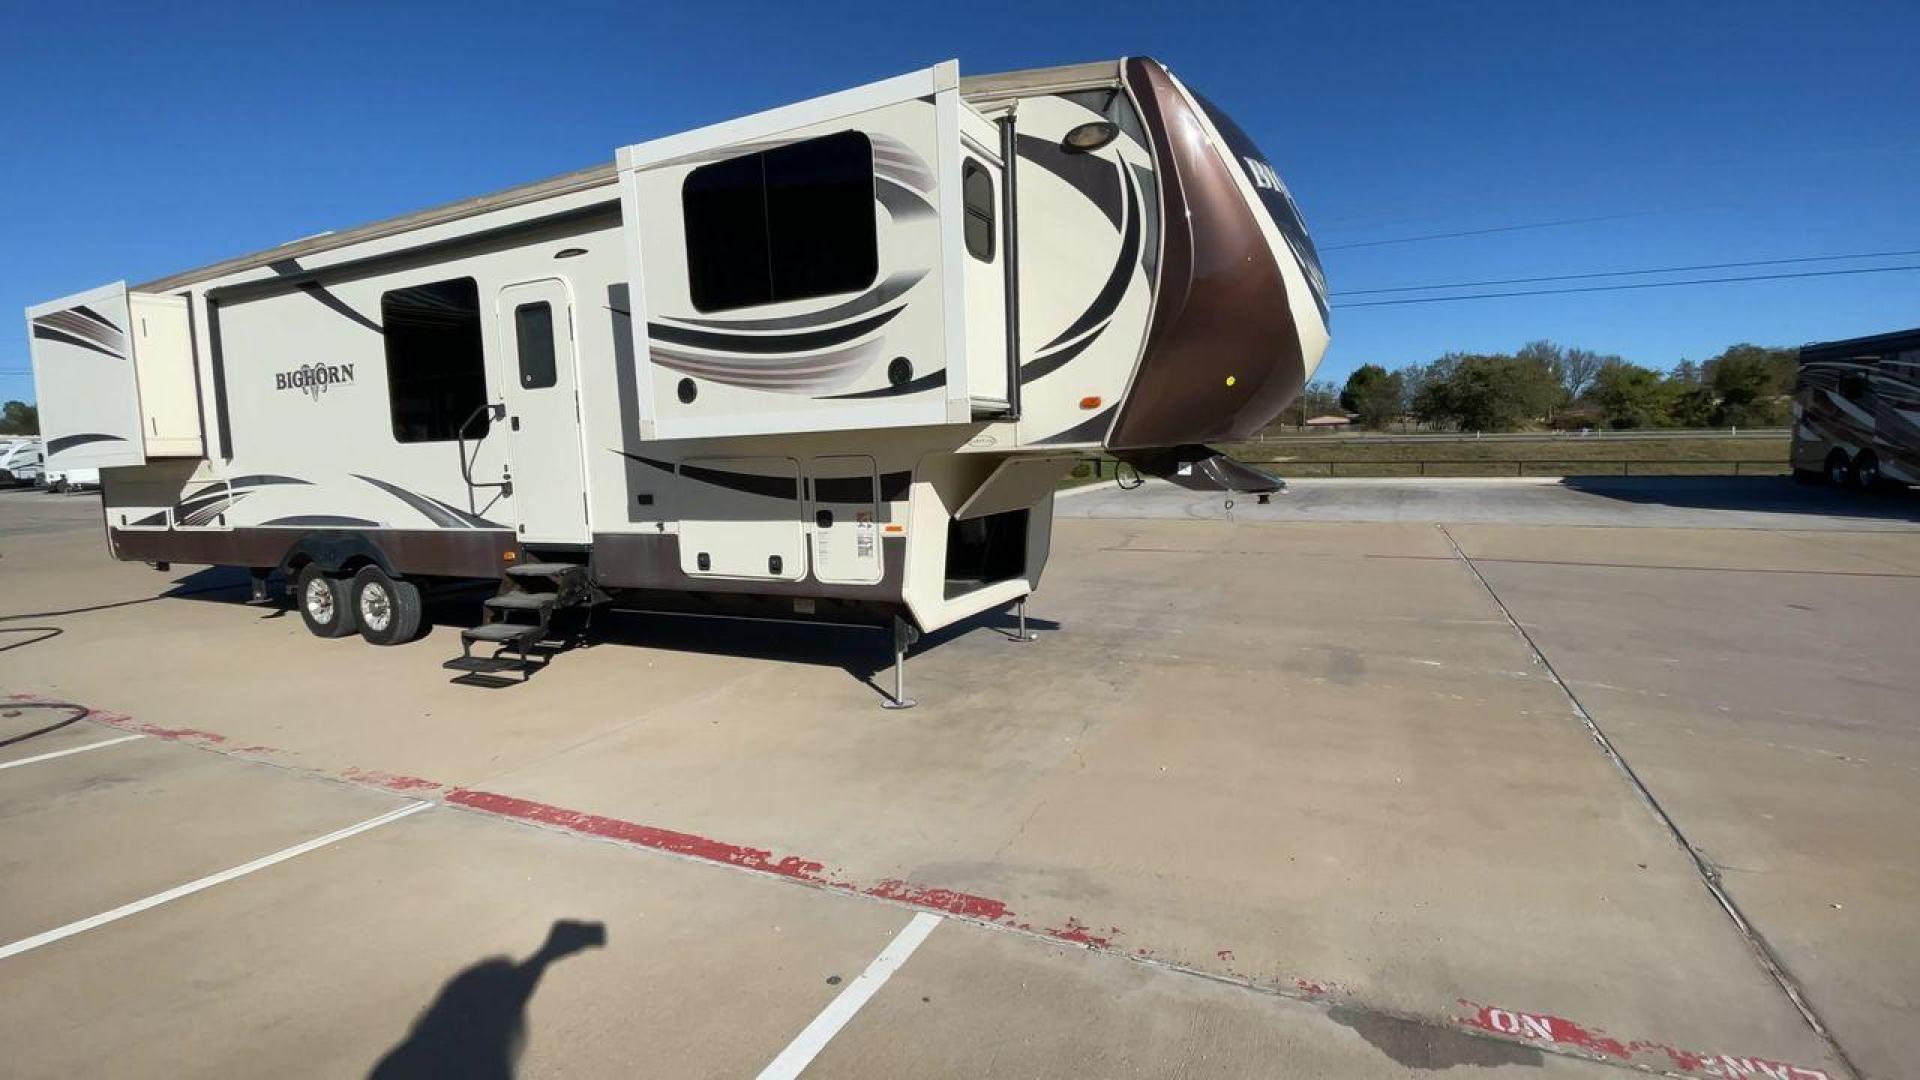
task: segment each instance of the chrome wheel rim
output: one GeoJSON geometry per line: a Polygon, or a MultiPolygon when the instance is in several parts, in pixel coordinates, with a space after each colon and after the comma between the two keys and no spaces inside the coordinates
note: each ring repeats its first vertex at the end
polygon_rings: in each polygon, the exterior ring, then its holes
{"type": "Polygon", "coordinates": [[[324,625],[333,623],[335,616],[333,591],[325,578],[314,578],[306,587],[304,601],[309,614],[315,622],[324,625]]]}
{"type": "Polygon", "coordinates": [[[370,582],[361,589],[358,607],[362,625],[376,632],[386,631],[392,619],[392,599],[385,586],[377,582],[370,582]]]}

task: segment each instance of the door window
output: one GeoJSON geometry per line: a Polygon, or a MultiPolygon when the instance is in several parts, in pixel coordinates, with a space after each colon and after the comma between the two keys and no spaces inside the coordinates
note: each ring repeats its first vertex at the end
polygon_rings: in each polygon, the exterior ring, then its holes
{"type": "Polygon", "coordinates": [[[515,308],[514,317],[520,384],[523,389],[540,389],[555,386],[557,377],[553,310],[547,301],[522,304],[515,308]]]}

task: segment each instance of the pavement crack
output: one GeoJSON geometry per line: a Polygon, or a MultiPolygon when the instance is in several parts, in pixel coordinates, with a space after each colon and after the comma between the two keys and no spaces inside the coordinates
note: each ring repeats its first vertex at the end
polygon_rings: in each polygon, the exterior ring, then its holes
{"type": "Polygon", "coordinates": [[[1022,836],[1032,821],[1046,804],[1048,799],[1043,798],[1032,808],[1017,827],[994,851],[990,858],[998,858],[1022,836]]]}
{"type": "Polygon", "coordinates": [[[1847,1074],[1858,1079],[1863,1075],[1829,1029],[1771,945],[1746,916],[1722,884],[1720,872],[1691,841],[1619,751],[1527,629],[1520,622],[1444,524],[1436,523],[1435,528],[1442,534],[1462,565],[1472,574],[1508,623],[1559,687],[1577,718],[1641,801],[1692,862],[1699,880],[1722,908],[1764,971],[1771,977],[1817,1037],[1828,1047],[1847,1074]]]}

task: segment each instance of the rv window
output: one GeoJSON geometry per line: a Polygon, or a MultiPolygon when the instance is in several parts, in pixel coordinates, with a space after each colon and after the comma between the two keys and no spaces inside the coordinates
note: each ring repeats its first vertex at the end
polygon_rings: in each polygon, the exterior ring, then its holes
{"type": "Polygon", "coordinates": [[[995,224],[994,185],[988,171],[976,161],[968,158],[963,167],[963,200],[965,211],[964,233],[967,250],[974,258],[987,262],[993,261],[995,249],[995,224]]]}
{"type": "Polygon", "coordinates": [[[524,389],[552,388],[556,382],[555,342],[552,309],[548,302],[521,304],[515,310],[515,329],[520,381],[524,389]]]}
{"type": "Polygon", "coordinates": [[[865,133],[848,131],[702,166],[689,173],[682,189],[690,295],[697,311],[712,312],[856,291],[870,285],[878,271],[872,145],[865,133]]]}
{"type": "MultiPolygon", "coordinates": [[[[382,318],[393,430],[396,440],[403,443],[452,440],[461,433],[461,426],[487,401],[478,288],[472,277],[390,291],[382,295],[382,318]]],[[[491,419],[484,411],[464,433],[469,439],[485,436],[491,419]]]]}

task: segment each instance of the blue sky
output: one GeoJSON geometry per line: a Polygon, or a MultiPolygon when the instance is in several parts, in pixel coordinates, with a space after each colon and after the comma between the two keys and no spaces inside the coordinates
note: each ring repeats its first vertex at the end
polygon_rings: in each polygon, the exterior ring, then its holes
{"type": "MultiPolygon", "coordinates": [[[[138,280],[609,159],[617,146],[958,57],[964,73],[1153,54],[1237,117],[1288,180],[1322,249],[1333,290],[1920,248],[1919,4],[1774,3],[1178,4],[707,5],[267,4],[162,9],[8,1],[0,63],[0,311],[0,399],[31,396],[22,307],[115,279],[138,280]],[[1599,216],[1610,220],[1441,241],[1344,248],[1378,240],[1599,216]]],[[[1338,310],[1324,375],[1340,379],[1357,364],[1426,361],[1447,350],[1508,350],[1541,336],[1663,367],[1745,340],[1784,344],[1920,325],[1920,271],[1693,288],[1338,310]]],[[[1915,256],[1860,265],[1919,264],[1915,256]]]]}

